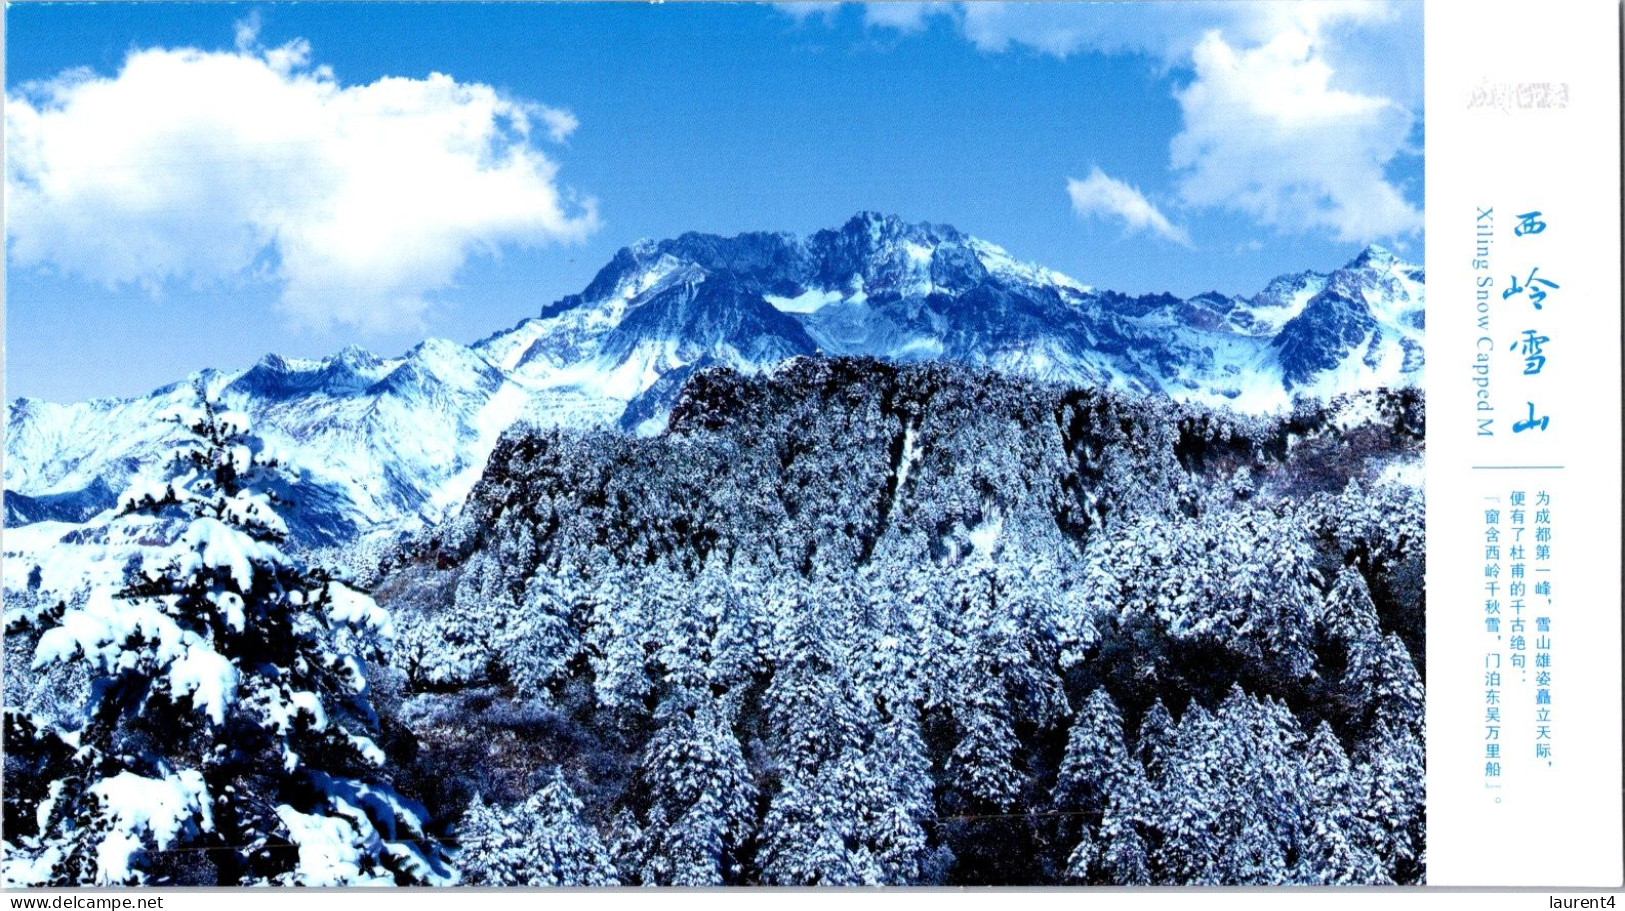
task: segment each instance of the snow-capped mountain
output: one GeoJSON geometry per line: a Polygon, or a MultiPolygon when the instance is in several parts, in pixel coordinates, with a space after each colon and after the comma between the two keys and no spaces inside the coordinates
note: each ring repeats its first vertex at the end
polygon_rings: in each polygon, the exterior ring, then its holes
{"type": "Polygon", "coordinates": [[[1187,299],[1096,290],[1049,269],[1019,262],[999,247],[953,229],[867,213],[810,236],[754,232],[731,238],[696,233],[622,248],[583,291],[546,306],[539,315],[468,346],[434,339],[387,360],[353,347],[318,361],[269,356],[244,371],[207,370],[143,397],[65,404],[19,399],[8,408],[4,523],[78,523],[109,507],[134,476],[155,473],[170,453],[175,430],[161,415],[193,400],[196,381],[249,415],[258,434],[290,456],[302,479],[289,523],[297,539],[318,546],[440,518],[470,491],[499,435],[517,421],[659,432],[687,374],[716,363],[755,372],[799,355],[868,355],[897,361],[954,360],[1045,379],[1129,389],[1260,412],[1283,407],[1295,396],[1418,383],[1422,369],[1424,272],[1373,246],[1339,270],[1281,276],[1250,298],[1211,292],[1187,299]]]}

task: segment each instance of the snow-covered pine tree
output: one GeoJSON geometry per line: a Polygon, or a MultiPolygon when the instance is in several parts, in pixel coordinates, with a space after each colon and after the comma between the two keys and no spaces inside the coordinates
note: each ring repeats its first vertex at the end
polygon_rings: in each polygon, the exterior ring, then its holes
{"type": "Polygon", "coordinates": [[[1121,713],[1104,687],[1094,690],[1085,701],[1073,723],[1053,794],[1056,807],[1070,812],[1081,811],[1097,819],[1111,799],[1120,795],[1131,797],[1142,784],[1137,780],[1138,766],[1130,759],[1124,743],[1121,713]]]}
{"type": "MultiPolygon", "coordinates": [[[[1012,692],[1022,692],[1021,683],[1030,676],[1048,680],[1054,672],[1044,664],[1028,669],[1030,634],[1027,625],[1009,615],[1008,586],[1001,583],[990,557],[979,554],[959,565],[954,596],[959,609],[957,637],[948,648],[958,691],[952,694],[951,708],[959,739],[947,761],[946,772],[958,794],[975,812],[1004,811],[1012,807],[1026,782],[1023,770],[1018,768],[1021,749],[1016,712],[1028,707],[1013,704],[1012,692]]],[[[1030,688],[1047,694],[1056,691],[1056,687],[1030,688]]],[[[1062,706],[1065,694],[1055,693],[1062,706]]]]}
{"type": "Polygon", "coordinates": [[[869,771],[855,764],[849,753],[814,765],[805,764],[789,767],[778,792],[774,796],[762,827],[762,847],[758,858],[767,884],[797,886],[880,885],[880,872],[870,855],[856,856],[855,814],[849,802],[853,785],[870,790],[874,783],[872,776],[866,781],[855,771],[869,771]]]}
{"type": "Polygon", "coordinates": [[[1163,753],[1159,810],[1156,825],[1163,838],[1152,858],[1157,881],[1172,885],[1224,882],[1214,867],[1226,844],[1222,818],[1229,789],[1224,750],[1239,745],[1221,740],[1221,725],[1199,702],[1191,701],[1178,722],[1171,741],[1163,753]]]}
{"type": "Polygon", "coordinates": [[[583,805],[570,788],[559,770],[555,767],[547,775],[546,783],[520,807],[534,858],[525,886],[609,886],[618,884],[613,864],[599,834],[582,819],[583,805]]]}
{"type": "Polygon", "coordinates": [[[457,844],[456,860],[461,874],[461,882],[468,885],[499,887],[518,886],[523,870],[520,861],[523,848],[519,834],[513,827],[511,817],[500,808],[489,805],[476,792],[465,810],[456,828],[457,844]]]}
{"type": "Polygon", "coordinates": [[[778,885],[904,885],[919,882],[930,870],[931,853],[923,821],[931,817],[929,768],[910,707],[901,710],[910,713],[883,722],[877,717],[866,718],[861,725],[875,734],[868,743],[851,742],[836,756],[788,764],[780,791],[774,796],[765,819],[759,860],[765,882],[778,885]]]}
{"type": "Polygon", "coordinates": [[[652,688],[644,645],[653,622],[648,612],[644,590],[635,571],[617,567],[600,574],[586,597],[587,620],[583,644],[595,682],[594,695],[600,703],[611,709],[640,712],[652,688]]]}
{"type": "Polygon", "coordinates": [[[52,861],[61,853],[42,850],[40,845],[41,825],[38,809],[58,792],[63,771],[74,767],[76,750],[70,738],[65,738],[31,713],[9,706],[4,709],[3,829],[4,835],[3,853],[0,857],[0,886],[9,887],[36,885],[48,881],[52,861]]]}
{"type": "Polygon", "coordinates": [[[877,817],[891,798],[881,774],[864,756],[865,707],[873,702],[859,694],[850,663],[850,645],[854,632],[847,627],[858,606],[845,586],[830,578],[808,583],[793,583],[769,606],[778,622],[773,677],[765,693],[770,749],[780,760],[782,778],[763,821],[757,861],[766,882],[776,885],[873,885],[882,882],[885,875],[865,842],[865,820],[877,817]]]}
{"type": "Polygon", "coordinates": [[[1294,878],[1305,885],[1374,885],[1392,883],[1377,857],[1366,847],[1372,840],[1364,831],[1370,824],[1361,818],[1360,811],[1364,799],[1343,749],[1327,723],[1322,721],[1310,741],[1304,767],[1303,791],[1307,803],[1301,849],[1294,878]]]}
{"type": "Polygon", "coordinates": [[[439,846],[422,831],[418,809],[387,784],[364,663],[378,655],[392,633],[389,617],[370,597],[286,554],[280,547],[287,531],[265,487],[283,468],[249,433],[247,417],[227,410],[200,392],[202,406],[173,416],[191,435],[176,452],[170,481],[133,488],[122,500],[122,515],[146,514],[178,524],[175,544],[150,550],[133,567],[122,592],[98,591],[40,636],[34,664],[82,661],[95,681],[85,724],[71,736],[78,749],[39,811],[44,823],[35,846],[53,884],[181,883],[206,884],[385,884],[445,881],[439,846]]]}
{"type": "Polygon", "coordinates": [[[1338,574],[1322,605],[1319,624],[1323,638],[1348,646],[1380,637],[1379,620],[1365,578],[1358,568],[1346,565],[1338,574]]]}
{"type": "Polygon", "coordinates": [[[1423,874],[1422,861],[1426,840],[1425,752],[1421,733],[1391,727],[1380,716],[1371,734],[1352,750],[1356,787],[1366,794],[1358,803],[1364,825],[1359,829],[1364,837],[1364,845],[1377,856],[1388,876],[1400,885],[1420,883],[1423,874]]]}
{"type": "Polygon", "coordinates": [[[407,628],[398,649],[407,654],[409,678],[413,685],[463,685],[487,682],[504,633],[518,611],[514,603],[512,588],[498,559],[483,552],[477,552],[459,578],[451,604],[424,622],[407,628]]]}
{"type": "Polygon", "coordinates": [[[1301,778],[1293,757],[1295,742],[1303,740],[1288,712],[1258,702],[1234,685],[1214,715],[1193,701],[1187,709],[1166,762],[1157,823],[1163,839],[1153,859],[1165,880],[1184,885],[1251,884],[1258,886],[1288,882],[1287,854],[1302,823],[1301,797],[1294,791],[1301,778]]]}
{"type": "Polygon", "coordinates": [[[887,784],[885,805],[871,811],[864,826],[863,841],[871,845],[885,884],[900,885],[920,882],[929,872],[927,827],[934,817],[929,760],[925,746],[919,735],[917,719],[912,706],[903,707],[877,731],[873,749],[875,773],[887,784]]]}
{"type": "Polygon", "coordinates": [[[616,870],[598,832],[582,821],[583,806],[556,767],[546,772],[543,786],[512,811],[491,807],[476,795],[458,828],[459,858],[464,884],[490,886],[543,887],[617,886],[616,870]]]}
{"type": "Polygon", "coordinates": [[[1139,886],[1151,884],[1148,852],[1136,825],[1137,808],[1119,806],[1119,801],[1114,799],[1105,812],[1099,832],[1100,854],[1097,864],[1105,881],[1117,885],[1139,886]]]}
{"type": "Polygon", "coordinates": [[[1134,755],[1144,769],[1147,780],[1153,786],[1160,781],[1164,766],[1164,762],[1172,746],[1176,733],[1176,724],[1159,696],[1142,717],[1136,739],[1134,755]]]}
{"type": "Polygon", "coordinates": [[[1233,834],[1221,860],[1222,881],[1246,884],[1276,884],[1288,881],[1290,872],[1287,860],[1305,818],[1301,790],[1301,757],[1305,738],[1293,714],[1271,698],[1256,699],[1234,684],[1217,712],[1222,736],[1239,747],[1228,756],[1232,804],[1224,808],[1226,820],[1234,825],[1233,834]]]}
{"type": "Polygon", "coordinates": [[[767,729],[772,749],[788,767],[810,772],[839,756],[845,749],[857,743],[860,724],[848,660],[849,650],[837,586],[819,586],[797,580],[784,582],[767,607],[775,622],[772,678],[765,695],[767,729]]]}
{"type": "Polygon", "coordinates": [[[1124,742],[1121,714],[1104,687],[1096,689],[1086,700],[1073,725],[1052,794],[1063,838],[1078,841],[1078,848],[1069,855],[1068,876],[1076,881],[1118,883],[1119,871],[1137,885],[1146,881],[1144,847],[1133,826],[1147,800],[1147,788],[1142,767],[1130,757],[1124,742]],[[1110,833],[1103,826],[1109,816],[1112,824],[1110,833]]]}
{"type": "Polygon", "coordinates": [[[648,819],[638,836],[639,878],[646,885],[712,886],[737,881],[737,851],[750,833],[756,790],[736,735],[720,717],[714,703],[708,698],[685,699],[669,696],[656,713],[657,730],[646,748],[640,774],[649,795],[648,819]]]}
{"type": "Polygon", "coordinates": [[[1378,639],[1374,637],[1351,646],[1346,677],[1358,682],[1376,720],[1396,731],[1420,732],[1424,725],[1424,689],[1409,652],[1397,634],[1389,633],[1378,639]]]}
{"type": "Polygon", "coordinates": [[[571,664],[582,651],[581,637],[572,622],[577,594],[584,586],[573,574],[551,571],[543,566],[527,584],[523,603],[508,621],[500,636],[495,639],[495,656],[517,695],[528,697],[546,693],[564,679],[571,664]]]}

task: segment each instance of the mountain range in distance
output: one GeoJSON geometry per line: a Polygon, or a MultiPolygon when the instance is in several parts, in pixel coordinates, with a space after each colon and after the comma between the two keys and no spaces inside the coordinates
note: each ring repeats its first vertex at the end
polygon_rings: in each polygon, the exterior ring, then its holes
{"type": "Polygon", "coordinates": [[[302,477],[288,521],[295,540],[308,547],[334,546],[436,522],[457,508],[477,481],[500,434],[517,423],[660,433],[688,375],[707,366],[728,366],[751,374],[806,356],[867,356],[898,362],[949,360],[1047,381],[1121,389],[1251,412],[1280,411],[1298,396],[1326,398],[1341,392],[1420,385],[1423,368],[1425,272],[1376,246],[1329,273],[1309,271],[1280,276],[1249,298],[1212,291],[1184,299],[1168,294],[1130,295],[1091,287],[1050,269],[1016,260],[1000,247],[948,227],[862,212],[840,227],[811,234],[749,233],[730,238],[696,233],[624,247],[583,290],[544,307],[538,315],[467,346],[433,338],[392,359],[352,347],[320,360],[268,356],[244,371],[205,370],[144,396],[62,404],[18,398],[8,408],[4,524],[53,535],[109,509],[132,479],[160,472],[179,437],[162,415],[193,399],[196,382],[246,414],[263,440],[287,454],[302,477]]]}

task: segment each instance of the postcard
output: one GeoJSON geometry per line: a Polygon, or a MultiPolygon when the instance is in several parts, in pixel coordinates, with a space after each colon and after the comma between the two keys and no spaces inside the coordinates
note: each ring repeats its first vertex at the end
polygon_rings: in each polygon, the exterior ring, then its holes
{"type": "Polygon", "coordinates": [[[398,887],[534,889],[540,887],[1372,887],[1619,888],[1625,879],[1621,786],[1620,55],[1617,5],[1278,3],[15,3],[5,9],[4,888],[398,887]]]}

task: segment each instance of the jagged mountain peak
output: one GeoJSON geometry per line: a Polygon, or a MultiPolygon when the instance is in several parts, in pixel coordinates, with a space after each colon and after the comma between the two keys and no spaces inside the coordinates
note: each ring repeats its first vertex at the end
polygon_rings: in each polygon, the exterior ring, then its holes
{"type": "Polygon", "coordinates": [[[880,260],[893,259],[899,254],[922,266],[929,264],[938,250],[964,248],[975,240],[951,225],[926,222],[910,222],[898,216],[868,211],[858,213],[846,221],[840,228],[820,230],[809,236],[806,241],[816,255],[827,261],[832,258],[841,260],[854,255],[880,260]]]}
{"type": "Polygon", "coordinates": [[[1040,380],[1103,386],[1255,411],[1283,408],[1296,396],[1415,383],[1421,372],[1423,271],[1374,246],[1331,273],[1307,271],[1280,276],[1250,297],[1215,289],[1184,300],[1169,294],[1132,295],[1093,289],[953,227],[868,211],[808,235],[761,231],[726,236],[694,232],[620,248],[582,291],[470,346],[431,338],[395,358],[382,358],[354,345],[320,360],[269,355],[244,371],[205,370],[148,396],[63,406],[20,400],[9,409],[6,487],[12,493],[89,510],[168,458],[159,415],[188,396],[197,380],[248,413],[276,444],[313,467],[306,499],[322,514],[303,517],[306,528],[383,529],[441,516],[466,494],[498,435],[518,420],[547,425],[623,427],[658,434],[689,375],[700,366],[724,366],[750,374],[805,355],[872,357],[895,362],[954,361],[1040,380]]]}
{"type": "Polygon", "coordinates": [[[986,264],[1038,271],[1037,267],[1015,263],[1001,247],[972,238],[950,225],[907,221],[896,215],[860,211],[837,228],[822,229],[806,236],[785,232],[754,231],[728,235],[690,231],[661,241],[644,239],[620,249],[585,289],[541,310],[544,319],[575,308],[594,305],[640,293],[655,281],[649,276],[669,274],[685,267],[697,268],[712,278],[721,277],[755,288],[763,294],[793,296],[812,288],[845,288],[858,278],[873,292],[887,293],[898,283],[933,275],[937,285],[964,291],[989,270],[986,264]]]}
{"type": "Polygon", "coordinates": [[[446,339],[432,338],[420,343],[409,350],[379,383],[379,388],[386,388],[385,384],[393,384],[396,389],[404,381],[435,386],[448,385],[463,387],[478,385],[493,389],[504,381],[503,372],[470,347],[446,339]]]}
{"type": "Polygon", "coordinates": [[[327,359],[327,364],[341,366],[356,370],[367,370],[379,368],[383,363],[382,359],[366,349],[354,344],[349,344],[327,359]]]}
{"type": "Polygon", "coordinates": [[[1411,264],[1404,262],[1393,250],[1378,244],[1370,244],[1343,268],[1350,270],[1364,269],[1381,272],[1388,272],[1399,266],[1408,268],[1411,264]]]}
{"type": "Polygon", "coordinates": [[[519,363],[558,366],[596,358],[598,373],[618,371],[615,383],[595,385],[639,397],[661,374],[702,358],[751,370],[763,356],[808,351],[909,360],[957,360],[1073,382],[1106,382],[1137,390],[1224,401],[1251,411],[1278,407],[1363,345],[1364,364],[1406,363],[1400,374],[1384,371],[1384,382],[1397,382],[1419,369],[1421,272],[1375,244],[1330,274],[1310,270],[1281,276],[1250,297],[1215,289],[1183,299],[1167,294],[1133,296],[1094,290],[1052,270],[1018,261],[1002,248],[948,225],[907,221],[896,215],[863,210],[836,227],[803,236],[782,232],[747,232],[731,236],[691,232],[662,241],[640,241],[621,250],[585,290],[542,311],[543,322],[574,311],[570,326],[524,326],[526,352],[519,363]],[[1294,356],[1279,364],[1282,351],[1302,352],[1304,336],[1315,338],[1314,357],[1294,356]],[[1262,369],[1274,380],[1247,379],[1262,369]]]}
{"type": "Polygon", "coordinates": [[[318,394],[335,397],[353,396],[365,390],[387,373],[388,364],[359,346],[351,345],[328,357],[319,359],[289,358],[273,353],[267,354],[246,371],[227,382],[226,388],[232,392],[263,398],[285,398],[318,394]]]}
{"type": "Polygon", "coordinates": [[[885,214],[875,211],[862,211],[855,214],[836,232],[849,237],[868,237],[876,246],[901,240],[960,243],[969,238],[952,225],[924,222],[912,222],[894,214],[885,214]]]}
{"type": "Polygon", "coordinates": [[[1217,290],[1209,290],[1193,296],[1190,300],[1194,302],[1200,302],[1224,309],[1228,309],[1238,303],[1239,299],[1233,296],[1217,290]]]}

